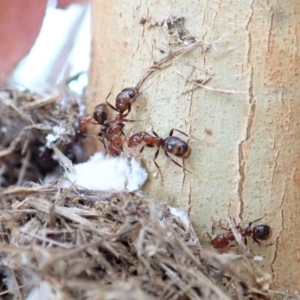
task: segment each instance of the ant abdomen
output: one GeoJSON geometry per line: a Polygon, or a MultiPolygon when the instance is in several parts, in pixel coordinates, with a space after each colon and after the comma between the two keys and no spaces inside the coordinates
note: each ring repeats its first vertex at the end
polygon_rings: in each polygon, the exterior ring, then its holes
{"type": "Polygon", "coordinates": [[[253,228],[252,234],[255,239],[262,240],[267,240],[271,237],[272,233],[272,230],[270,226],[265,224],[263,225],[258,225],[254,227],[253,228]]]}
{"type": "Polygon", "coordinates": [[[100,124],[104,124],[104,123],[107,119],[107,105],[104,103],[100,103],[102,104],[97,105],[94,110],[93,116],[96,121],[100,124]]]}
{"type": "Polygon", "coordinates": [[[164,141],[165,146],[165,150],[169,153],[173,154],[174,156],[179,157],[183,159],[185,159],[189,157],[191,153],[191,149],[187,143],[179,138],[174,136],[168,136],[164,141]]]}
{"type": "Polygon", "coordinates": [[[129,109],[130,106],[135,97],[139,94],[138,93],[137,89],[133,88],[125,88],[117,95],[116,100],[116,109],[121,113],[122,113],[129,109]]]}

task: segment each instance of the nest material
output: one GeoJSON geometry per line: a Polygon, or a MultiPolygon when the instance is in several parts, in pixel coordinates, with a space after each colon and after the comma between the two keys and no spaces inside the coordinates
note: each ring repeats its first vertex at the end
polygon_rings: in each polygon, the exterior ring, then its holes
{"type": "Polygon", "coordinates": [[[49,185],[34,185],[20,186],[26,182],[43,180],[50,170],[60,165],[53,157],[53,150],[44,147],[47,141],[46,136],[53,131],[53,127],[58,126],[63,129],[54,147],[55,153],[76,154],[74,148],[76,144],[72,123],[79,114],[79,99],[73,95],[49,97],[13,90],[5,90],[0,93],[0,108],[3,113],[0,123],[1,134],[0,155],[1,164],[0,171],[1,186],[0,193],[0,252],[2,264],[0,268],[1,299],[25,299],[32,289],[42,282],[47,283],[53,288],[52,299],[182,299],[264,299],[269,297],[270,276],[258,270],[252,257],[246,250],[240,254],[220,254],[210,248],[203,248],[192,227],[184,224],[181,219],[171,213],[168,206],[155,204],[142,196],[134,193],[113,194],[73,188],[60,189],[57,181],[49,185]],[[8,282],[9,275],[12,279],[8,282]]]}
{"type": "Polygon", "coordinates": [[[58,91],[47,93],[40,95],[27,90],[21,91],[12,88],[0,90],[0,109],[1,113],[0,124],[0,187],[7,187],[11,185],[22,185],[30,181],[36,182],[44,179],[46,175],[55,170],[59,164],[57,159],[55,159],[53,149],[46,147],[47,142],[46,135],[51,134],[54,140],[53,144],[58,145],[59,149],[73,162],[80,160],[77,144],[72,123],[78,115],[81,99],[77,96],[71,93],[64,92],[63,95],[58,91]]]}
{"type": "Polygon", "coordinates": [[[20,188],[8,191],[2,197],[6,197],[5,206],[2,211],[0,219],[4,235],[0,250],[6,253],[3,263],[12,269],[18,278],[33,276],[36,280],[49,282],[55,291],[53,299],[126,299],[154,299],[253,299],[253,295],[266,295],[270,280],[269,276],[258,271],[247,256],[239,256],[231,254],[223,255],[203,249],[192,227],[186,227],[178,217],[171,214],[167,207],[152,204],[142,197],[133,194],[105,195],[99,192],[78,191],[74,188],[67,190],[58,190],[54,188],[36,187],[24,189],[20,188]],[[16,195],[25,200],[17,201],[16,195]]]}

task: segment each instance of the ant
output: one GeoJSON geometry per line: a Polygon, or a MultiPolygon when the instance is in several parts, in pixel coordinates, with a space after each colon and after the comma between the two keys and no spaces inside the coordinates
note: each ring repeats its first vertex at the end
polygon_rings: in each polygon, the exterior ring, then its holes
{"type": "Polygon", "coordinates": [[[108,153],[113,156],[119,156],[123,150],[123,140],[122,135],[124,135],[123,129],[125,125],[124,124],[125,119],[121,115],[117,115],[115,121],[107,121],[107,104],[102,103],[96,106],[94,110],[93,116],[97,123],[101,125],[101,129],[99,135],[101,137],[105,139],[105,143],[103,140],[100,140],[104,145],[108,153]]]}
{"type": "Polygon", "coordinates": [[[107,99],[110,94],[106,97],[106,104],[104,103],[97,105],[94,110],[93,117],[88,115],[81,117],[78,121],[79,123],[77,131],[78,134],[85,136],[87,132],[87,126],[90,124],[97,124],[101,125],[101,129],[99,135],[102,139],[100,140],[104,145],[108,153],[113,156],[119,156],[123,151],[123,136],[125,136],[123,129],[125,126],[124,122],[130,122],[133,120],[128,120],[126,119],[131,109],[131,105],[138,95],[138,90],[134,88],[125,88],[117,95],[115,107],[108,102],[107,99]],[[107,106],[114,110],[118,112],[114,120],[109,121],[107,115],[107,106]]]}
{"type": "Polygon", "coordinates": [[[117,95],[116,100],[116,107],[112,106],[107,100],[107,98],[111,95],[109,94],[106,99],[106,103],[102,103],[96,106],[93,113],[93,116],[87,115],[80,117],[75,125],[77,134],[85,137],[87,134],[87,126],[90,124],[97,124],[101,125],[101,129],[99,135],[102,139],[100,140],[104,145],[108,153],[113,156],[119,156],[123,150],[123,136],[125,136],[123,129],[125,125],[124,122],[131,122],[131,120],[125,119],[129,113],[131,109],[131,105],[138,95],[138,90],[134,88],[125,88],[117,95]],[[120,113],[115,116],[115,120],[109,121],[107,115],[107,106],[120,113]]]}
{"type": "Polygon", "coordinates": [[[107,120],[107,105],[104,103],[102,103],[94,107],[93,117],[96,122],[101,125],[105,125],[104,124],[107,120]]]}
{"type": "Polygon", "coordinates": [[[87,126],[90,124],[97,124],[94,120],[93,116],[88,114],[88,115],[83,116],[78,118],[74,123],[73,125],[77,135],[82,136],[80,137],[85,137],[87,134],[87,126]]]}
{"type": "Polygon", "coordinates": [[[83,137],[87,136],[87,129],[88,125],[93,124],[97,124],[104,125],[104,124],[107,119],[106,104],[100,104],[95,107],[93,115],[88,114],[80,117],[75,121],[73,125],[75,129],[77,135],[83,137]]]}
{"type": "Polygon", "coordinates": [[[101,129],[100,136],[103,136],[107,142],[107,145],[105,145],[109,154],[113,156],[119,156],[123,151],[123,136],[125,137],[123,130],[125,126],[124,122],[133,122],[133,120],[128,120],[126,118],[131,110],[131,106],[134,101],[139,94],[137,88],[125,88],[117,95],[116,99],[115,106],[111,105],[106,98],[106,105],[112,109],[118,112],[113,121],[109,121],[105,120],[101,129]]]}
{"type": "MultiPolygon", "coordinates": [[[[240,227],[242,226],[237,226],[236,228],[239,233],[244,240],[244,244],[247,245],[247,237],[251,236],[254,241],[261,246],[261,242],[258,240],[267,240],[271,237],[272,233],[272,230],[270,226],[265,224],[257,225],[252,228],[252,224],[260,220],[261,220],[261,218],[249,223],[249,225],[245,228],[240,227]]],[[[225,248],[230,245],[231,240],[232,241],[236,241],[236,239],[231,229],[227,229],[227,233],[217,235],[216,237],[212,239],[210,235],[207,233],[205,234],[210,238],[212,246],[217,249],[225,248]]]]}
{"type": "Polygon", "coordinates": [[[123,118],[127,117],[131,110],[131,106],[132,104],[139,95],[138,90],[135,88],[125,88],[117,95],[116,99],[115,106],[111,105],[106,99],[106,104],[112,109],[118,112],[122,118],[123,118]],[[125,114],[123,112],[127,111],[125,114]]]}
{"type": "Polygon", "coordinates": [[[177,137],[173,136],[173,132],[176,131],[186,136],[188,136],[187,134],[181,131],[173,128],[170,132],[168,137],[164,139],[159,137],[157,133],[153,131],[154,136],[151,135],[143,131],[135,134],[130,137],[128,141],[128,147],[135,147],[144,142],[144,146],[140,150],[140,154],[144,149],[144,147],[156,147],[158,148],[154,155],[154,162],[159,171],[161,170],[156,162],[156,159],[159,154],[160,147],[165,150],[165,154],[173,163],[189,172],[181,165],[169,156],[169,153],[175,156],[180,158],[185,159],[189,157],[191,153],[191,149],[188,144],[184,141],[177,137]]]}

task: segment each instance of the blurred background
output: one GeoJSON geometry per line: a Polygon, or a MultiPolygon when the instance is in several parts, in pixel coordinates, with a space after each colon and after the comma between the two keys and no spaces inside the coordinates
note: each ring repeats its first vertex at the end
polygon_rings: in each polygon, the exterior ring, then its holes
{"type": "Polygon", "coordinates": [[[73,77],[77,79],[70,82],[69,87],[75,92],[81,94],[87,84],[88,79],[87,72],[89,67],[91,34],[90,25],[90,5],[89,1],[60,0],[56,1],[50,0],[18,0],[10,1],[0,0],[0,86],[11,85],[22,88],[34,89],[35,91],[44,90],[48,87],[58,86],[63,82],[73,77]]]}

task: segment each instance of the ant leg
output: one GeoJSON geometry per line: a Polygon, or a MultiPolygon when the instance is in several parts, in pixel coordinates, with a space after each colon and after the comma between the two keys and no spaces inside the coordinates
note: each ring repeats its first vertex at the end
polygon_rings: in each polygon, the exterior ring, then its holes
{"type": "Polygon", "coordinates": [[[252,238],[254,241],[256,243],[260,246],[262,246],[262,243],[256,239],[256,238],[252,236],[252,238]]]}
{"type": "Polygon", "coordinates": [[[206,142],[196,138],[180,130],[174,128],[172,129],[171,130],[169,134],[169,136],[173,136],[174,131],[176,131],[182,134],[187,137],[200,141],[206,143],[206,142]]]}
{"type": "Polygon", "coordinates": [[[202,143],[204,143],[208,145],[211,145],[211,143],[201,140],[197,138],[182,131],[174,128],[172,129],[171,130],[169,134],[169,136],[173,136],[174,131],[176,131],[184,135],[185,136],[201,142],[202,143]]]}
{"type": "Polygon", "coordinates": [[[142,153],[145,147],[144,145],[140,150],[139,153],[142,153]]]}
{"type": "Polygon", "coordinates": [[[247,229],[246,230],[250,229],[252,226],[252,224],[257,222],[263,219],[265,217],[260,217],[262,218],[259,218],[249,223],[247,229]]]}
{"type": "Polygon", "coordinates": [[[110,91],[105,99],[106,104],[111,108],[117,111],[115,107],[114,107],[107,101],[111,94],[111,91],[110,91]]]}
{"type": "Polygon", "coordinates": [[[167,151],[165,149],[165,154],[172,162],[186,171],[191,174],[197,177],[197,176],[187,169],[182,165],[177,162],[169,156],[167,151]]]}
{"type": "Polygon", "coordinates": [[[232,230],[227,227],[229,226],[226,227],[221,226],[221,230],[222,229],[226,231],[229,231],[232,230]]]}
{"type": "Polygon", "coordinates": [[[254,241],[256,243],[260,246],[265,247],[275,245],[272,243],[264,244],[262,243],[252,236],[252,238],[254,241]]]}
{"type": "Polygon", "coordinates": [[[98,139],[104,146],[105,148],[105,145],[104,140],[100,137],[98,137],[98,139]]]}
{"type": "Polygon", "coordinates": [[[184,132],[180,130],[174,128],[172,129],[171,130],[169,134],[169,136],[173,136],[173,132],[176,131],[188,137],[192,137],[191,136],[184,132]]]}
{"type": "MultiPolygon", "coordinates": [[[[124,119],[123,122],[134,122],[143,121],[141,120],[134,120],[128,119],[124,119]]],[[[124,114],[124,116],[125,116],[125,115],[124,114]]]]}
{"type": "Polygon", "coordinates": [[[108,152],[107,147],[105,141],[104,143],[104,139],[100,137],[98,137],[98,139],[103,145],[106,152],[107,154],[108,152]]]}
{"type": "Polygon", "coordinates": [[[127,117],[131,110],[131,103],[129,103],[128,106],[127,113],[122,116],[127,117]]]}
{"type": "Polygon", "coordinates": [[[206,235],[210,240],[212,244],[213,240],[211,236],[208,232],[206,232],[200,237],[199,241],[200,240],[201,241],[206,235]]]}
{"type": "Polygon", "coordinates": [[[110,91],[105,99],[107,101],[111,94],[111,91],[110,91]]]}
{"type": "Polygon", "coordinates": [[[159,137],[159,135],[154,131],[151,132],[157,137],[159,137]]]}
{"type": "Polygon", "coordinates": [[[112,109],[118,112],[118,110],[106,100],[106,104],[112,109]]]}
{"type": "Polygon", "coordinates": [[[156,161],[157,156],[158,158],[160,148],[159,147],[154,155],[154,163],[158,169],[161,176],[162,177],[163,177],[161,171],[160,167],[159,166],[156,161]]]}
{"type": "MultiPolygon", "coordinates": [[[[128,144],[128,142],[125,134],[123,130],[121,129],[120,128],[121,133],[124,137],[126,143],[128,144]]],[[[124,142],[123,141],[123,143],[124,143],[124,142]]]]}
{"type": "Polygon", "coordinates": [[[265,217],[260,217],[262,218],[259,218],[249,223],[250,226],[250,223],[252,227],[252,224],[257,222],[263,219],[265,217]]]}

